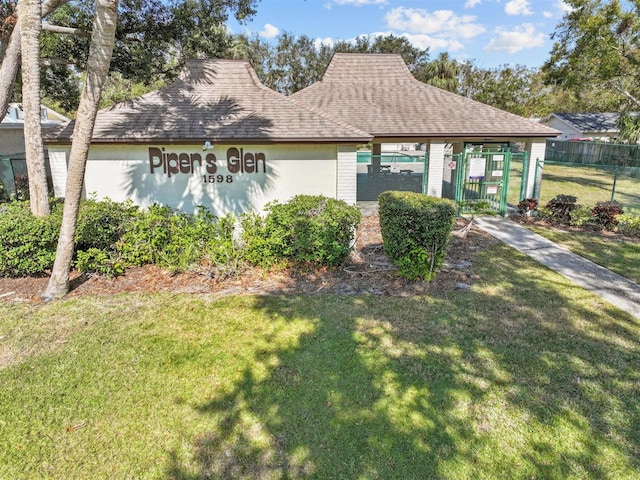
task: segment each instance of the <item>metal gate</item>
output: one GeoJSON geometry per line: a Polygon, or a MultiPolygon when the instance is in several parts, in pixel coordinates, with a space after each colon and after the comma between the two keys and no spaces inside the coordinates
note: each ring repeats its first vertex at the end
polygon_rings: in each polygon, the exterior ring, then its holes
{"type": "Polygon", "coordinates": [[[460,155],[456,168],[457,172],[455,198],[460,214],[482,210],[488,210],[496,212],[503,216],[506,214],[511,154],[510,150],[500,150],[491,151],[467,151],[460,155]]]}

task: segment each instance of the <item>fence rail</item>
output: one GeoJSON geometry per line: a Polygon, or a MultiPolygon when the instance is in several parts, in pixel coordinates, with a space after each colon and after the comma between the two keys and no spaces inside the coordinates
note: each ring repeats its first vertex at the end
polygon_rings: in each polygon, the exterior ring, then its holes
{"type": "Polygon", "coordinates": [[[550,161],[575,164],[580,165],[594,165],[628,167],[640,167],[640,146],[636,145],[604,143],[587,141],[562,141],[550,139],[546,143],[545,162],[550,161]]]}

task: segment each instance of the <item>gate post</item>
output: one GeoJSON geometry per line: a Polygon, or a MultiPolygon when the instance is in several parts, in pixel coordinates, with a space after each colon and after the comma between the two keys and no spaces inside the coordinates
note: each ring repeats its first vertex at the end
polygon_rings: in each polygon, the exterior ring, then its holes
{"type": "Polygon", "coordinates": [[[442,197],[443,170],[444,168],[445,150],[446,142],[442,141],[434,141],[432,140],[429,145],[428,158],[428,172],[427,176],[428,180],[426,194],[440,198],[442,197]]]}
{"type": "MultiPolygon", "coordinates": [[[[546,145],[546,139],[533,139],[528,145],[528,152],[530,162],[536,161],[536,165],[542,166],[544,164],[546,145]]],[[[536,191],[537,176],[538,168],[532,169],[530,168],[527,176],[524,199],[534,197],[540,193],[536,191]]],[[[539,184],[537,189],[539,190],[539,184]]]]}
{"type": "Polygon", "coordinates": [[[523,160],[522,171],[520,191],[518,200],[521,201],[525,198],[527,198],[526,193],[527,179],[529,175],[529,166],[530,168],[528,152],[525,151],[523,154],[523,160]]]}

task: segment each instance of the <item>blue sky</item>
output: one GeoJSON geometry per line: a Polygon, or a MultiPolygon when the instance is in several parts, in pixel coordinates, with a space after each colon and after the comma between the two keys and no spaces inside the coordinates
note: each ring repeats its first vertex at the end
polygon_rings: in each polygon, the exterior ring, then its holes
{"type": "Polygon", "coordinates": [[[435,58],[439,52],[446,51],[459,60],[471,59],[480,67],[491,68],[506,64],[540,67],[547,58],[552,46],[551,36],[567,9],[562,0],[443,0],[422,1],[402,0],[263,0],[258,3],[256,16],[246,24],[228,23],[232,32],[260,35],[264,39],[272,39],[283,32],[299,35],[306,35],[319,41],[349,40],[361,35],[393,34],[404,36],[414,45],[420,48],[429,48],[431,58],[435,58]]]}

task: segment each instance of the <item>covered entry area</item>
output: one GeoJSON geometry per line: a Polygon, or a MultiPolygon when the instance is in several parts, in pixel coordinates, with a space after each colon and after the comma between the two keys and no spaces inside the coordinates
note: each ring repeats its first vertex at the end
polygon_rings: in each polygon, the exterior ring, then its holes
{"type": "MultiPolygon", "coordinates": [[[[543,162],[546,138],[558,136],[559,131],[535,122],[423,83],[414,78],[399,54],[335,54],[320,81],[292,95],[293,99],[369,133],[372,137],[370,158],[357,162],[354,171],[353,188],[357,190],[357,199],[363,201],[376,199],[381,189],[394,189],[418,191],[431,196],[455,198],[457,187],[463,195],[491,198],[491,204],[500,211],[500,202],[492,197],[510,189],[504,182],[509,175],[495,176],[495,172],[508,167],[508,162],[499,162],[485,151],[476,157],[466,156],[465,145],[505,144],[512,150],[514,143],[520,143],[532,162],[538,159],[543,162]],[[385,157],[382,145],[393,144],[418,144],[425,155],[418,161],[402,162],[403,150],[393,158],[385,157]],[[482,162],[486,170],[482,178],[457,177],[459,171],[473,167],[474,174],[482,162]],[[445,168],[457,156],[454,168],[445,168]],[[460,169],[457,161],[461,157],[460,169]]],[[[532,194],[534,179],[527,173],[525,195],[532,194]]]]}

